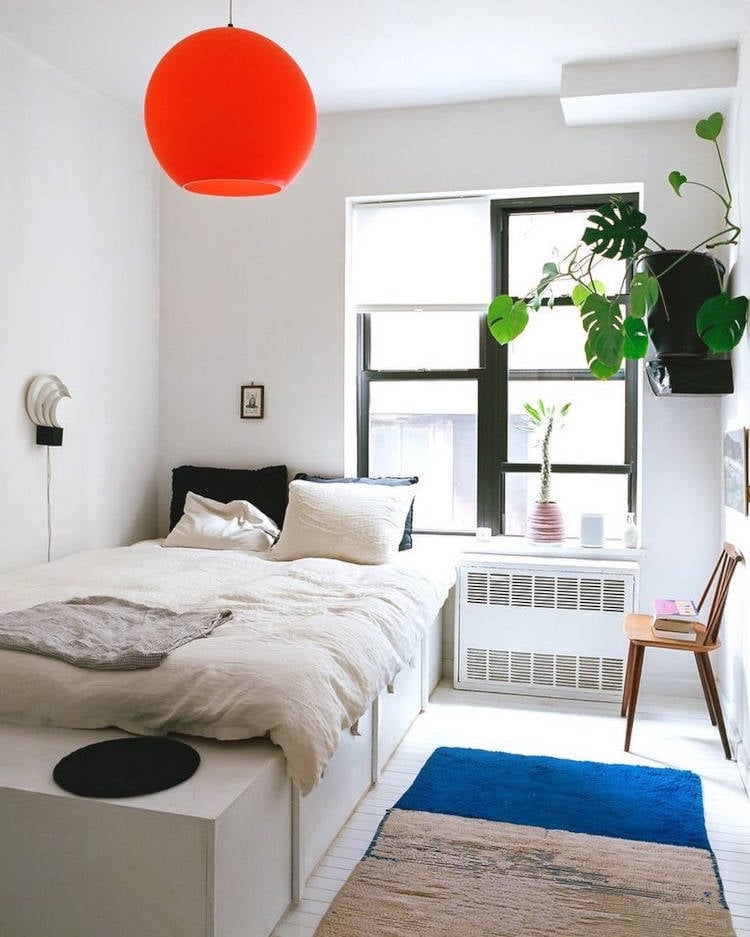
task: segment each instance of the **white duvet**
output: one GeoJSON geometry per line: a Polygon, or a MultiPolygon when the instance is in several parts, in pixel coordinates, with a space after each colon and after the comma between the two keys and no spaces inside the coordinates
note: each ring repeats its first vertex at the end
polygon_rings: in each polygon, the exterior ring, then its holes
{"type": "Polygon", "coordinates": [[[185,733],[227,740],[269,735],[286,755],[289,773],[305,794],[316,784],[337,746],[341,731],[354,723],[414,653],[419,638],[442,605],[453,580],[453,567],[430,556],[421,561],[417,550],[399,555],[397,563],[380,566],[360,566],[334,560],[306,559],[283,563],[244,552],[162,548],[158,542],[146,542],[130,547],[88,552],[0,576],[0,612],[83,595],[110,595],[180,611],[197,607],[232,608],[233,618],[210,635],[175,650],[155,671],[88,671],[54,659],[16,651],[0,651],[0,722],[87,728],[115,726],[137,734],[185,733]]]}

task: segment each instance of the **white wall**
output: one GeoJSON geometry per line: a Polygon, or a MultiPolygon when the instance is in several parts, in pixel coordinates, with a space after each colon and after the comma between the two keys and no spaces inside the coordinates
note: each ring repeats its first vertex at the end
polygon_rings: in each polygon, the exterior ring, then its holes
{"type": "MultiPolygon", "coordinates": [[[[750,639],[748,632],[750,613],[747,602],[750,597],[750,520],[738,512],[723,508],[725,537],[740,548],[747,559],[745,565],[738,568],[728,601],[723,630],[724,647],[720,653],[720,688],[726,704],[726,713],[732,736],[739,739],[738,758],[747,784],[750,779],[750,639]]],[[[735,255],[736,262],[731,275],[732,290],[736,294],[750,295],[750,24],[740,44],[737,105],[731,127],[730,171],[737,205],[737,221],[744,226],[741,244],[735,255]]],[[[723,425],[727,430],[750,426],[750,340],[747,334],[733,354],[736,393],[723,402],[723,425]]]]}
{"type": "Polygon", "coordinates": [[[24,413],[24,392],[32,375],[53,372],[69,386],[73,398],[62,403],[57,414],[65,427],[63,447],[52,451],[53,473],[54,556],[89,547],[119,544],[153,534],[156,505],[155,473],[157,437],[158,297],[158,176],[152,159],[147,152],[139,120],[0,37],[0,477],[0,570],[46,559],[46,450],[35,445],[34,429],[24,413]]]}
{"type": "MultiPolygon", "coordinates": [[[[365,195],[644,182],[646,207],[654,234],[671,247],[686,247],[703,237],[702,215],[715,212],[699,191],[679,204],[665,177],[675,167],[699,179],[716,180],[711,148],[697,140],[689,123],[565,128],[558,99],[537,98],[413,109],[353,113],[323,117],[313,157],[287,193],[259,200],[215,200],[195,198],[165,181],[162,186],[161,421],[159,471],[161,526],[166,523],[170,467],[185,462],[237,466],[286,462],[291,470],[342,471],[345,443],[344,303],[345,197],[365,195]],[[266,385],[267,417],[261,421],[240,421],[237,411],[240,384],[252,380],[266,385]]],[[[643,534],[648,553],[643,569],[642,600],[646,608],[655,592],[691,593],[703,577],[720,540],[719,399],[655,399],[647,389],[644,396],[643,481],[643,534]],[[689,458],[674,458],[689,440],[689,458]]],[[[692,691],[695,685],[691,661],[674,671],[692,691]]],[[[663,664],[657,651],[643,678],[648,684],[663,664]]]]}

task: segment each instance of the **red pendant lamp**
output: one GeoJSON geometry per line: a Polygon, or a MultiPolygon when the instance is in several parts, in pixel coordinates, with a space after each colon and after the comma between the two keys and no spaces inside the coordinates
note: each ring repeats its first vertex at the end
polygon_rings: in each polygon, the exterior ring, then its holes
{"type": "Polygon", "coordinates": [[[257,196],[279,192],[293,180],[306,162],[314,142],[317,118],[314,98],[305,76],[293,58],[277,44],[262,35],[231,25],[231,3],[229,26],[208,29],[192,34],[172,47],[156,66],[146,91],[144,111],[147,137],[158,162],[173,181],[193,193],[227,196],[257,196]]]}

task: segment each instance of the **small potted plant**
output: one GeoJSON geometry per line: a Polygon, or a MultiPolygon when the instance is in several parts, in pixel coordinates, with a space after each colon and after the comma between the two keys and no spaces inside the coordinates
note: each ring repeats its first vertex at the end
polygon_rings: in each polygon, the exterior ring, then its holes
{"type": "Polygon", "coordinates": [[[526,431],[538,434],[538,441],[541,451],[541,466],[539,495],[528,514],[526,536],[529,541],[536,543],[560,543],[564,538],[565,534],[563,518],[559,506],[551,497],[550,472],[550,444],[553,430],[562,428],[562,420],[569,411],[571,403],[563,404],[559,410],[553,405],[547,405],[540,399],[535,406],[527,402],[523,406],[526,413],[526,431]]]}
{"type": "Polygon", "coordinates": [[[497,296],[488,308],[489,331],[500,344],[507,344],[523,332],[534,309],[555,304],[550,285],[561,279],[571,283],[570,298],[579,309],[585,334],[585,352],[590,371],[597,378],[608,379],[620,370],[624,358],[637,359],[645,357],[650,336],[659,354],[665,356],[705,356],[706,352],[726,353],[737,345],[746,330],[748,298],[744,296],[731,298],[725,288],[725,267],[709,253],[715,247],[737,244],[741,228],[729,218],[734,204],[718,139],[723,127],[723,114],[716,112],[695,125],[696,136],[715,145],[725,192],[689,179],[676,169],[667,178],[678,197],[685,186],[694,185],[709,190],[720,200],[724,214],[721,229],[687,250],[668,250],[646,230],[646,216],[630,203],[614,197],[590,216],[580,241],[562,260],[544,264],[539,284],[525,297],[497,296]],[[626,260],[631,277],[628,308],[623,312],[617,299],[607,299],[603,285],[596,277],[596,267],[602,258],[626,260]]]}

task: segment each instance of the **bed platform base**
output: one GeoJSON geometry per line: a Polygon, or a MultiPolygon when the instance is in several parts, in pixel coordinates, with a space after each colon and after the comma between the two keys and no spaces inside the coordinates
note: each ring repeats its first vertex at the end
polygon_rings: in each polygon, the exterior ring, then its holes
{"type": "Polygon", "coordinates": [[[440,621],[439,616],[410,666],[396,676],[391,692],[384,691],[359,722],[359,736],[346,731],[321,783],[305,798],[287,777],[282,752],[265,739],[224,743],[194,738],[186,739],[201,753],[201,769],[185,784],[149,796],[117,800],[92,800],[75,797],[56,787],[50,775],[55,762],[74,749],[92,742],[124,735],[116,730],[80,730],[0,725],[0,937],[102,937],[267,937],[291,902],[298,900],[304,884],[346,820],[376,779],[440,678],[440,621]]]}

